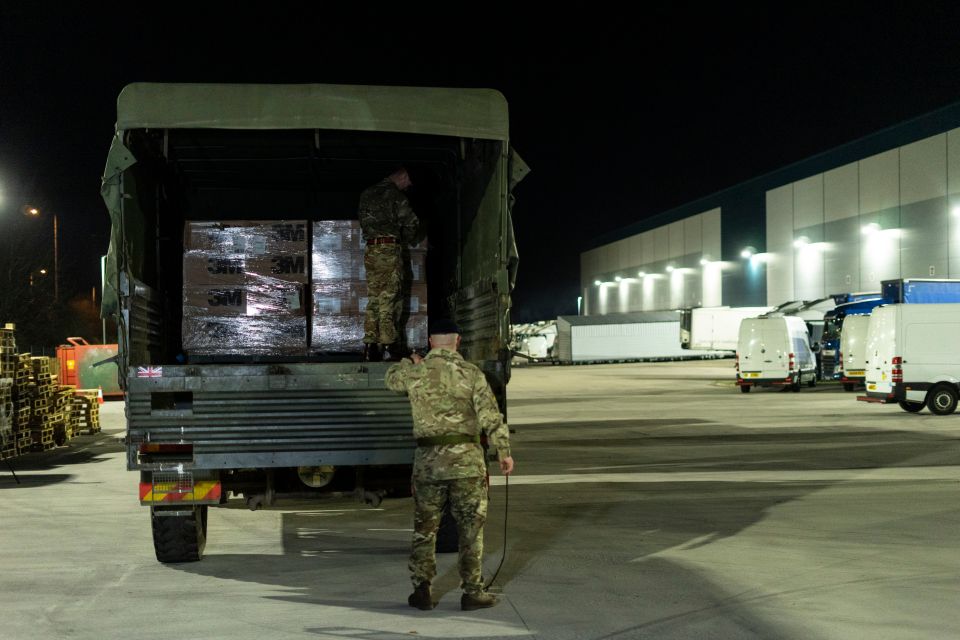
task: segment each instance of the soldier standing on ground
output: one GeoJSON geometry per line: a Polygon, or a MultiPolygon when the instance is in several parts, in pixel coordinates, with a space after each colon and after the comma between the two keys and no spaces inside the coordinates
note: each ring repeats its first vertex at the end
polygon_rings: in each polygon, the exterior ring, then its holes
{"type": "Polygon", "coordinates": [[[384,360],[395,359],[400,346],[401,328],[397,327],[402,309],[402,275],[406,269],[402,263],[402,244],[414,244],[418,239],[418,219],[404,193],[413,184],[405,167],[400,167],[389,176],[363,191],[360,197],[358,217],[366,247],[364,259],[368,289],[368,297],[364,328],[364,358],[375,361],[381,354],[384,360]]]}
{"type": "Polygon", "coordinates": [[[392,390],[406,393],[410,399],[417,442],[413,468],[415,515],[412,551],[409,564],[414,590],[407,600],[410,606],[423,610],[434,609],[430,585],[436,573],[435,542],[445,504],[449,502],[459,535],[458,565],[463,591],[460,607],[465,611],[495,606],[498,598],[484,590],[482,574],[483,529],[486,518],[488,495],[487,472],[480,437],[485,432],[490,446],[497,451],[501,473],[509,476],[514,465],[510,450],[508,428],[502,417],[492,391],[481,370],[465,360],[457,351],[460,343],[460,331],[451,320],[439,320],[431,329],[429,339],[431,349],[424,359],[415,354],[390,367],[386,375],[386,386],[392,390]]]}

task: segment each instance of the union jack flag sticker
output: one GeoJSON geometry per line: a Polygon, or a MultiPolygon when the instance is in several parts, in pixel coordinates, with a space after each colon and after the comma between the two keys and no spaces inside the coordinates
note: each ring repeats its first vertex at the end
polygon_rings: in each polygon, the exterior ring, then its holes
{"type": "Polygon", "coordinates": [[[163,368],[160,366],[156,367],[152,366],[147,366],[145,367],[138,367],[137,376],[139,378],[161,378],[163,374],[162,373],[163,368]]]}

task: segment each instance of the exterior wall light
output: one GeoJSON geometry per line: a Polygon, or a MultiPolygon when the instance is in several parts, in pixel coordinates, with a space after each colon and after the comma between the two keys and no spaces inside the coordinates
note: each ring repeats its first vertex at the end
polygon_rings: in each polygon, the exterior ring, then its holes
{"type": "Polygon", "coordinates": [[[742,250],[740,254],[742,258],[747,259],[751,258],[756,253],[756,249],[752,246],[748,246],[742,250]]]}
{"type": "Polygon", "coordinates": [[[881,230],[880,225],[876,223],[871,223],[862,227],[862,233],[865,235],[873,235],[881,230]]]}
{"type": "Polygon", "coordinates": [[[639,271],[637,276],[642,278],[646,276],[647,275],[645,271],[639,271]]]}
{"type": "Polygon", "coordinates": [[[805,236],[800,236],[794,241],[793,246],[799,249],[806,247],[810,244],[809,238],[805,236]]]}
{"type": "Polygon", "coordinates": [[[672,272],[674,271],[674,267],[672,265],[668,265],[666,268],[667,273],[668,272],[672,272]]]}
{"type": "Polygon", "coordinates": [[[601,286],[602,284],[603,283],[599,280],[595,280],[594,283],[595,286],[601,286]]]}
{"type": "Polygon", "coordinates": [[[619,276],[615,276],[615,280],[616,282],[620,282],[624,279],[622,277],[618,275],[619,276]]]}

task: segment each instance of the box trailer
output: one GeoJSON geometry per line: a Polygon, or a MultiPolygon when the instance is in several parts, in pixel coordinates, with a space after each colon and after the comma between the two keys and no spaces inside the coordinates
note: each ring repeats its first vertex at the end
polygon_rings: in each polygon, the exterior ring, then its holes
{"type": "Polygon", "coordinates": [[[734,352],[737,348],[740,322],[744,319],[759,316],[772,310],[772,307],[704,307],[681,310],[680,342],[683,349],[702,350],[716,350],[734,352]]]}

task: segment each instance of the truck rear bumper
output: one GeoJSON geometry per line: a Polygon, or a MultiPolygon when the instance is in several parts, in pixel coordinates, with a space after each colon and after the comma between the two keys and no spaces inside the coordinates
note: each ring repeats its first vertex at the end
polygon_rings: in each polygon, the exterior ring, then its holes
{"type": "Polygon", "coordinates": [[[413,455],[412,420],[408,398],[385,389],[383,379],[388,363],[297,363],[281,365],[186,365],[151,368],[152,377],[138,377],[136,367],[128,375],[127,436],[128,469],[157,471],[172,461],[168,458],[143,454],[150,445],[185,445],[175,461],[190,469],[237,469],[326,465],[343,466],[412,464],[413,455]]]}
{"type": "Polygon", "coordinates": [[[789,386],[794,384],[795,380],[793,377],[781,378],[742,378],[738,377],[736,383],[737,386],[789,386]]]}

